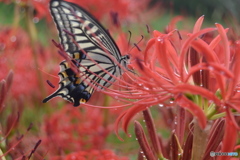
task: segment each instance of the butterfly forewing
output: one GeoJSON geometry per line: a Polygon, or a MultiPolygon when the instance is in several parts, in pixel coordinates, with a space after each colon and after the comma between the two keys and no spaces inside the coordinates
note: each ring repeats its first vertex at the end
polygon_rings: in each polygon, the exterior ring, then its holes
{"type": "Polygon", "coordinates": [[[108,51],[109,52],[104,54],[112,54],[118,60],[121,58],[119,50],[115,43],[107,31],[88,13],[82,8],[72,3],[56,0],[50,1],[50,10],[55,22],[58,29],[59,33],[60,40],[63,45],[64,49],[70,54],[80,50],[79,47],[74,44],[73,39],[77,42],[81,49],[88,50],[100,49],[104,51],[104,52],[108,51]],[[71,34],[74,35],[75,36],[71,36],[71,34]]]}
{"type": "Polygon", "coordinates": [[[50,10],[59,33],[60,42],[62,45],[65,51],[73,60],[68,61],[66,60],[60,63],[60,70],[59,74],[60,80],[58,90],[43,100],[44,103],[57,96],[59,96],[73,103],[77,106],[89,100],[89,99],[96,88],[102,89],[109,86],[117,79],[113,78],[120,76],[123,72],[120,66],[122,58],[117,46],[107,31],[103,28],[101,24],[87,12],[76,4],[59,0],[52,0],[50,3],[50,10]]]}

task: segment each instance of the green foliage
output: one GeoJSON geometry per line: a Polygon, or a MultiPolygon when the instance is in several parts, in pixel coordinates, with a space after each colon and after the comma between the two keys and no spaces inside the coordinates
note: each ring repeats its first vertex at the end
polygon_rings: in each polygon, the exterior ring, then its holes
{"type": "Polygon", "coordinates": [[[1,25],[6,24],[11,24],[13,23],[13,19],[14,15],[13,16],[14,11],[13,13],[14,8],[14,4],[10,4],[6,5],[5,3],[1,2],[0,3],[0,15],[1,25]]]}

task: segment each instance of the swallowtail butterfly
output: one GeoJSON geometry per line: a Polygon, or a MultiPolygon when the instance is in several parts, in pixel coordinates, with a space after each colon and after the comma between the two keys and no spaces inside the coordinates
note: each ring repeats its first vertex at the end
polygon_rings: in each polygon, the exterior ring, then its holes
{"type": "Polygon", "coordinates": [[[50,0],[50,11],[59,33],[60,42],[64,50],[71,59],[70,61],[79,72],[75,72],[71,66],[69,61],[65,60],[60,63],[60,71],[57,75],[60,77],[59,88],[53,93],[43,100],[44,103],[55,97],[59,96],[73,103],[74,106],[77,106],[88,101],[96,88],[102,89],[104,87],[108,87],[117,79],[115,78],[121,76],[126,68],[128,71],[127,64],[130,57],[126,55],[122,57],[116,44],[110,35],[96,19],[81,7],[75,4],[61,0],[50,0]]]}

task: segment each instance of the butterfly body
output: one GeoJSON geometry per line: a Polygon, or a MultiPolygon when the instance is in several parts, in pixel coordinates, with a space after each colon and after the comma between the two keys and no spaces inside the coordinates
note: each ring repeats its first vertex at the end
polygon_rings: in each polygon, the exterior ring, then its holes
{"type": "Polygon", "coordinates": [[[50,3],[50,11],[59,33],[60,42],[64,50],[71,59],[72,60],[65,60],[60,63],[60,71],[58,75],[60,77],[59,88],[52,94],[43,100],[44,103],[55,97],[59,96],[73,103],[77,106],[88,101],[95,89],[102,89],[111,85],[116,79],[116,77],[120,77],[124,71],[124,67],[126,70],[129,57],[127,56],[121,56],[119,49],[110,35],[99,22],[86,11],[84,9],[73,3],[59,0],[52,0],[50,3]]]}

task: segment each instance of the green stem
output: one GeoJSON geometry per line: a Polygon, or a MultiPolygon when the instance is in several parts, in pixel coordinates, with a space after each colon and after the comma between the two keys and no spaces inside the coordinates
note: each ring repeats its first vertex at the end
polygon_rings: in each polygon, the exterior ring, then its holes
{"type": "Polygon", "coordinates": [[[207,108],[209,109],[205,112],[207,119],[209,119],[216,114],[217,110],[216,111],[216,106],[213,104],[212,104],[207,108]]]}
{"type": "MultiPolygon", "coordinates": [[[[103,118],[104,116],[103,125],[106,129],[108,125],[109,123],[109,119],[110,121],[109,117],[110,119],[109,114],[109,109],[104,109],[103,112],[104,115],[103,118]]],[[[106,106],[109,106],[109,96],[106,96],[105,94],[104,99],[104,104],[102,105],[106,106]]]]}
{"type": "Polygon", "coordinates": [[[206,150],[207,141],[209,133],[210,127],[207,126],[205,129],[202,129],[199,125],[196,119],[194,119],[194,132],[192,153],[192,160],[201,160],[203,158],[205,150],[206,150]]]}
{"type": "Polygon", "coordinates": [[[17,3],[14,7],[14,16],[13,23],[13,27],[16,28],[19,26],[20,18],[20,7],[17,3]]]}
{"type": "Polygon", "coordinates": [[[209,119],[213,120],[221,118],[227,115],[226,114],[224,111],[223,113],[215,114],[209,118],[209,119]]]}
{"type": "Polygon", "coordinates": [[[36,27],[32,20],[33,20],[33,11],[30,7],[26,7],[26,19],[27,27],[30,37],[31,44],[32,48],[34,61],[37,77],[37,78],[39,82],[39,88],[42,94],[45,95],[46,95],[45,87],[43,87],[43,81],[42,74],[39,69],[38,58],[39,53],[38,55],[37,45],[35,44],[38,44],[38,40],[37,31],[36,27]]]}

